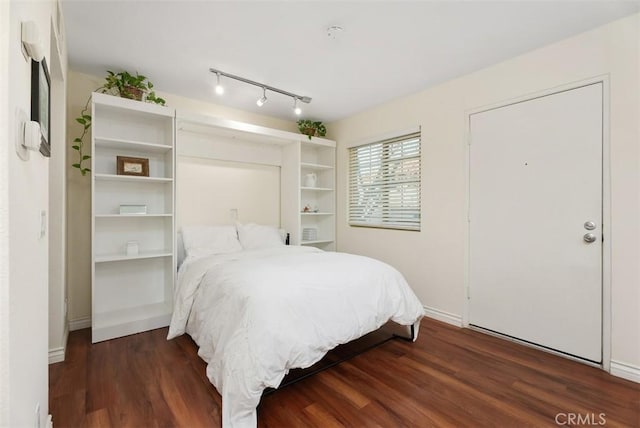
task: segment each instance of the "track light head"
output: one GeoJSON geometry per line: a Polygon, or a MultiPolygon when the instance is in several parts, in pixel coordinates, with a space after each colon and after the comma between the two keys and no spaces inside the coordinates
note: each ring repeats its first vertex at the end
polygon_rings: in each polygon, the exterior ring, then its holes
{"type": "Polygon", "coordinates": [[[224,87],[221,85],[220,80],[220,72],[216,73],[217,79],[217,83],[215,87],[215,92],[219,95],[225,94],[224,93],[224,87]]]}
{"type": "Polygon", "coordinates": [[[262,107],[267,101],[266,92],[266,88],[263,87],[263,96],[259,99],[257,100],[256,104],[260,107],[262,107]]]}
{"type": "Polygon", "coordinates": [[[300,107],[299,107],[297,103],[298,103],[298,98],[295,98],[294,96],[294,103],[293,110],[296,115],[300,115],[302,111],[300,107]]]}

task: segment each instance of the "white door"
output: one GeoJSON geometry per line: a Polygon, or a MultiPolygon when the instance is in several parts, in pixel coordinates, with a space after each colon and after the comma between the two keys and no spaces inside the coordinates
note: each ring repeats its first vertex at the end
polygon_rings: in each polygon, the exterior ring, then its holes
{"type": "Polygon", "coordinates": [[[469,318],[470,324],[595,362],[602,361],[602,157],[603,109],[602,83],[597,83],[470,115],[470,178],[469,318]]]}

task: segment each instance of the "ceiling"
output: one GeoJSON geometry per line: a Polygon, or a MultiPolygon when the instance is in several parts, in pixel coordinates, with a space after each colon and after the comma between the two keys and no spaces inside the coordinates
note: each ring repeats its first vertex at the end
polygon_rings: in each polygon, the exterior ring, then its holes
{"type": "Polygon", "coordinates": [[[225,95],[219,96],[212,91],[215,77],[208,72],[210,67],[314,99],[310,104],[304,104],[302,117],[331,122],[393,99],[410,94],[639,11],[640,1],[439,1],[275,2],[162,0],[158,1],[62,0],[70,64],[75,71],[104,76],[106,70],[138,72],[148,76],[158,90],[295,121],[291,98],[267,91],[268,102],[261,108],[254,102],[263,94],[260,88],[224,79],[225,95]],[[338,25],[344,29],[334,38],[327,35],[327,27],[338,25]]]}

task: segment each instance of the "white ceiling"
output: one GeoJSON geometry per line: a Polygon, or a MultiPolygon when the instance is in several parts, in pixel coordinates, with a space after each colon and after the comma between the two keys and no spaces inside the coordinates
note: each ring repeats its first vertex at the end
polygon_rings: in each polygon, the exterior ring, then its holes
{"type": "Polygon", "coordinates": [[[127,1],[63,0],[63,6],[70,63],[72,70],[103,76],[106,69],[136,71],[149,77],[158,90],[295,121],[291,98],[267,92],[270,101],[260,108],[254,103],[261,95],[261,88],[225,80],[226,93],[218,97],[211,89],[215,78],[207,70],[212,67],[291,92],[312,97],[311,105],[302,104],[304,117],[331,122],[395,98],[409,94],[639,11],[640,1],[444,1],[416,2],[394,1],[323,2],[219,1],[127,1]],[[344,30],[335,40],[327,36],[327,28],[333,25],[343,26],[344,30]]]}

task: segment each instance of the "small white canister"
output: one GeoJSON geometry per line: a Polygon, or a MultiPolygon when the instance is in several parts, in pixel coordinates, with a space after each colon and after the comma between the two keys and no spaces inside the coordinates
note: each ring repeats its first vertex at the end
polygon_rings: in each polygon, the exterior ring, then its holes
{"type": "Polygon", "coordinates": [[[139,253],[139,246],[137,241],[128,241],[126,244],[126,255],[129,256],[137,256],[139,253]]]}
{"type": "Polygon", "coordinates": [[[317,184],[317,177],[316,173],[309,173],[305,175],[304,182],[304,186],[310,188],[315,188],[317,184]]]}

